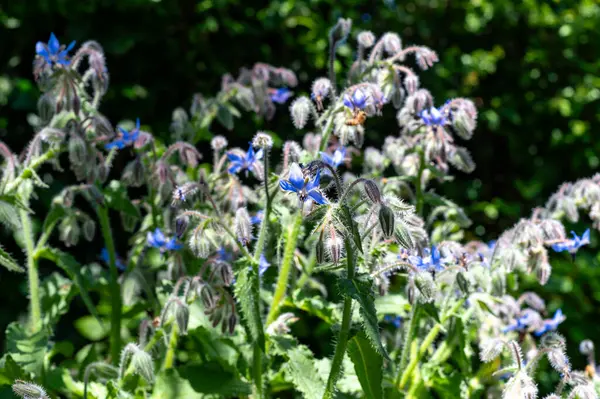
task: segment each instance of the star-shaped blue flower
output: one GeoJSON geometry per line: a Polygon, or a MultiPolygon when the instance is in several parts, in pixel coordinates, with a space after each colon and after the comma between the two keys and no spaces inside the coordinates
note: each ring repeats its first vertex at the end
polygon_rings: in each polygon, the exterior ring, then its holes
{"type": "Polygon", "coordinates": [[[444,269],[447,263],[449,263],[449,259],[445,258],[442,258],[441,254],[439,250],[436,246],[432,246],[430,251],[428,248],[424,249],[424,256],[410,256],[409,258],[412,264],[423,270],[432,271],[439,271],[444,269]]]}
{"type": "Polygon", "coordinates": [[[552,331],[557,329],[559,324],[560,324],[567,318],[563,314],[561,309],[558,309],[555,313],[552,319],[544,320],[544,326],[534,332],[534,336],[540,336],[548,331],[552,331]]]}
{"type": "Polygon", "coordinates": [[[111,142],[105,145],[105,149],[109,150],[113,148],[122,149],[126,146],[133,144],[137,139],[139,135],[140,131],[140,123],[139,118],[136,121],[136,127],[130,132],[120,127],[117,128],[120,132],[121,136],[117,138],[111,142]]]}
{"type": "Polygon", "coordinates": [[[293,94],[288,88],[282,87],[284,88],[272,89],[269,90],[270,94],[271,101],[279,104],[283,104],[287,102],[287,101],[293,94]]]}
{"type": "Polygon", "coordinates": [[[290,168],[289,180],[280,180],[280,187],[285,191],[293,192],[298,194],[299,199],[303,202],[310,199],[319,204],[326,204],[327,201],[319,190],[320,176],[320,169],[317,173],[313,180],[311,180],[307,177],[305,178],[298,164],[294,163],[290,168]]]}
{"type": "Polygon", "coordinates": [[[149,232],[147,235],[147,244],[152,247],[159,248],[161,252],[172,250],[178,250],[182,248],[182,245],[176,242],[176,238],[172,238],[169,240],[167,240],[163,232],[157,227],[154,232],[149,232]]]}
{"type": "Polygon", "coordinates": [[[259,261],[259,276],[262,276],[271,265],[267,260],[263,253],[261,255],[259,261]]]}
{"type": "Polygon", "coordinates": [[[443,113],[442,109],[439,109],[435,107],[430,107],[432,108],[422,110],[419,114],[424,124],[428,126],[443,126],[447,122],[446,118],[443,113]]]}
{"type": "Polygon", "coordinates": [[[253,216],[251,216],[250,220],[252,225],[256,225],[261,223],[264,217],[264,211],[260,210],[253,216]]]}
{"type": "Polygon", "coordinates": [[[229,174],[236,174],[242,170],[250,171],[254,172],[253,168],[255,163],[263,157],[263,148],[256,152],[255,153],[253,147],[250,143],[249,149],[245,155],[239,155],[232,152],[228,152],[227,156],[230,162],[230,166],[228,170],[229,174]]]}
{"type": "Polygon", "coordinates": [[[367,96],[362,89],[358,88],[352,93],[351,97],[348,93],[344,94],[343,100],[343,104],[347,107],[354,111],[363,110],[367,104],[367,96]]]}
{"type": "Polygon", "coordinates": [[[392,324],[397,328],[400,328],[402,323],[402,317],[398,316],[385,315],[384,317],[384,321],[385,321],[392,324]]]}
{"type": "MultiPolygon", "coordinates": [[[[101,251],[100,258],[102,261],[108,265],[110,262],[109,252],[108,252],[107,248],[103,248],[101,251]]],[[[116,256],[116,265],[117,269],[122,271],[126,270],[126,266],[118,255],[119,254],[115,254],[116,256]]]]}
{"type": "Polygon", "coordinates": [[[51,33],[48,43],[40,42],[42,41],[36,43],[36,54],[42,56],[49,65],[58,64],[68,66],[70,62],[67,58],[69,51],[71,51],[75,45],[75,41],[71,42],[65,49],[61,51],[61,46],[59,42],[54,33],[51,33]]]}
{"type": "Polygon", "coordinates": [[[345,147],[338,147],[340,148],[336,149],[333,155],[330,155],[324,152],[320,152],[323,162],[337,169],[338,166],[343,163],[344,160],[346,155],[346,151],[347,151],[345,147]]]}
{"type": "Polygon", "coordinates": [[[574,238],[571,240],[567,240],[561,243],[557,243],[552,245],[552,249],[557,252],[567,251],[572,254],[575,254],[579,248],[590,243],[590,229],[588,228],[579,238],[574,231],[570,231],[574,238]]]}

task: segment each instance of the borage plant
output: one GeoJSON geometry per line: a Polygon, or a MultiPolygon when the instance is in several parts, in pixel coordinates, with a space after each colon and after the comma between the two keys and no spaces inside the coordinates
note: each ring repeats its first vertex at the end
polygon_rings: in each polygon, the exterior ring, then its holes
{"type": "Polygon", "coordinates": [[[212,136],[213,163],[205,163],[195,144],[208,137],[213,119],[232,130],[239,107],[270,119],[293,95],[289,88],[298,84],[293,71],[260,63],[234,77],[225,76],[220,94],[208,101],[196,94],[190,113],[180,108],[173,113],[172,144],[162,143],[139,123],[124,123],[115,130],[97,108],[109,85],[104,55],[98,42],[86,42],[71,56],[75,44],[64,47],[53,34],[48,43],[37,43],[34,75],[43,93],[34,125],[36,134],[20,157],[0,142],[4,163],[0,192],[1,217],[25,251],[26,269],[5,250],[0,250],[0,261],[8,270],[28,273],[30,310],[27,323],[13,322],[7,329],[7,351],[0,362],[0,374],[22,398],[70,397],[99,398],[301,397],[312,398],[352,397],[537,398],[536,367],[545,357],[561,376],[552,398],[597,398],[598,380],[591,340],[580,344],[590,363],[584,372],[573,371],[565,354],[566,341],[555,331],[566,318],[559,309],[551,317],[542,298],[532,292],[510,294],[508,287],[523,273],[535,273],[542,285],[552,277],[548,248],[573,254],[591,241],[589,231],[569,238],[560,219],[577,220],[581,208],[597,225],[600,218],[600,176],[563,186],[546,204],[491,243],[461,242],[469,220],[462,208],[433,192],[432,186],[452,180],[452,167],[468,173],[475,165],[460,141],[470,139],[476,127],[477,109],[469,99],[458,98],[436,103],[409,64],[425,71],[438,61],[435,51],[423,46],[404,47],[397,34],[358,33],[357,55],[341,86],[333,67],[337,50],[350,36],[351,21],[342,19],[330,30],[330,74],[313,81],[310,96],[295,97],[289,108],[296,129],[309,129],[301,143],[287,140],[277,152],[271,133],[259,132],[245,148],[230,148],[226,137],[212,136]],[[60,171],[60,161],[67,157],[78,184],[61,188],[39,227],[30,208],[38,190],[49,188],[37,172],[45,163],[60,171]],[[334,333],[332,356],[320,354],[294,336],[295,323],[309,318],[334,333]],[[58,339],[57,324],[78,295],[91,314],[75,321],[78,331],[92,342],[80,348],[58,339]],[[392,111],[397,114],[398,133],[386,138],[381,148],[362,148],[372,120],[392,111]],[[77,246],[82,238],[95,243],[97,223],[102,235],[98,262],[84,265],[52,239],[56,229],[64,247],[77,246]],[[128,234],[127,253],[117,254],[114,235],[119,229],[128,234]],[[53,262],[62,270],[40,278],[38,271],[42,259],[53,262]],[[111,166],[116,156],[131,159],[120,173],[111,166]],[[351,166],[362,164],[357,178],[351,166]]]}

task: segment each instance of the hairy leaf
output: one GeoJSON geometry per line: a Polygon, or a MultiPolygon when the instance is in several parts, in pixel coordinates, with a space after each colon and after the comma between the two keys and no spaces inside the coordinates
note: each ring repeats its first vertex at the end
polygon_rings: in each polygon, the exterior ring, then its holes
{"type": "Polygon", "coordinates": [[[25,272],[25,269],[16,262],[16,260],[0,246],[0,265],[4,266],[6,268],[11,271],[23,273],[25,272]]]}
{"type": "Polygon", "coordinates": [[[63,314],[67,313],[69,308],[69,304],[76,293],[72,281],[55,272],[48,277],[42,282],[41,289],[41,302],[43,319],[44,325],[54,325],[63,314]]]}
{"type": "Polygon", "coordinates": [[[312,353],[308,347],[299,344],[294,338],[287,336],[274,336],[270,338],[274,342],[276,352],[288,360],[285,364],[285,372],[291,380],[298,391],[302,393],[303,397],[307,399],[321,399],[325,390],[325,382],[319,374],[315,365],[315,360],[312,353]]]}
{"type": "Polygon", "coordinates": [[[135,206],[133,204],[129,198],[126,187],[119,182],[120,181],[112,180],[104,190],[104,197],[108,207],[133,217],[138,218],[140,217],[140,210],[135,206]]]}
{"type": "Polygon", "coordinates": [[[235,294],[237,299],[240,303],[243,318],[251,336],[254,342],[264,350],[265,344],[264,330],[260,310],[260,300],[258,293],[260,290],[258,276],[254,269],[249,267],[250,265],[246,262],[241,262],[235,286],[235,294]]]}
{"type": "Polygon", "coordinates": [[[351,280],[343,278],[340,282],[340,287],[342,292],[358,302],[360,306],[360,313],[362,317],[364,330],[369,340],[375,349],[379,353],[387,359],[389,359],[386,349],[383,345],[379,329],[374,300],[374,294],[372,281],[366,276],[358,276],[351,280]]]}
{"type": "Polygon", "coordinates": [[[30,333],[20,324],[13,322],[7,327],[6,334],[6,339],[7,353],[11,355],[14,360],[23,370],[40,375],[49,338],[46,330],[41,330],[35,333],[30,333]]]}
{"type": "Polygon", "coordinates": [[[373,399],[381,399],[383,394],[382,388],[383,370],[383,359],[381,355],[375,351],[372,345],[363,333],[359,333],[352,338],[348,343],[348,353],[354,365],[356,373],[364,392],[366,398],[373,399]]]}
{"type": "Polygon", "coordinates": [[[29,213],[33,213],[33,211],[28,207],[15,195],[10,195],[6,194],[4,195],[0,195],[0,223],[4,224],[7,228],[15,230],[20,228],[21,225],[20,220],[18,213],[19,210],[23,210],[29,213]]]}
{"type": "Polygon", "coordinates": [[[216,363],[207,362],[200,365],[193,365],[172,369],[165,370],[158,374],[156,381],[152,399],[183,398],[189,399],[238,397],[248,395],[252,392],[250,384],[243,381],[232,372],[227,371],[222,368],[216,363]]]}

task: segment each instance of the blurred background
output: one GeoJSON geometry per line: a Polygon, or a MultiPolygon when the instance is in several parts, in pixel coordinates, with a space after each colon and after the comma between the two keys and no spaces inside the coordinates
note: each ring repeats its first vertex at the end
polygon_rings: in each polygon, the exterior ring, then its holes
{"type": "MultiPolygon", "coordinates": [[[[223,73],[237,74],[240,68],[260,61],[293,69],[300,78],[296,93],[309,92],[312,79],[326,74],[327,31],[339,17],[353,18],[353,37],[361,30],[372,30],[377,36],[391,30],[400,34],[404,44],[424,44],[438,52],[441,60],[434,68],[420,74],[422,85],[431,90],[439,106],[449,97],[472,97],[480,111],[479,126],[472,141],[464,143],[470,150],[478,167],[471,175],[456,173],[456,180],[436,189],[465,208],[473,221],[467,238],[490,240],[543,203],[562,182],[594,175],[600,166],[600,29],[600,3],[595,0],[451,0],[370,0],[290,0],[286,1],[222,0],[34,0],[20,1],[0,0],[0,139],[19,152],[33,134],[26,118],[35,111],[38,94],[31,72],[36,41],[47,41],[51,31],[64,43],[94,39],[104,46],[110,75],[110,88],[101,109],[114,124],[123,119],[139,118],[155,135],[167,137],[173,109],[181,106],[188,110],[194,93],[212,96],[218,92],[223,73]]],[[[561,307],[568,318],[559,330],[568,337],[570,353],[576,366],[582,367],[584,360],[577,352],[577,344],[587,337],[600,344],[600,262],[596,252],[599,235],[594,231],[591,246],[581,251],[575,261],[562,254],[553,254],[553,274],[547,287],[530,280],[522,283],[544,296],[552,310],[561,307]]],[[[281,106],[273,120],[265,123],[246,113],[231,134],[216,123],[211,131],[227,135],[231,143],[244,146],[257,129],[270,130],[283,139],[299,138],[289,119],[286,106],[281,106]]],[[[26,307],[24,278],[0,270],[0,331],[26,307]],[[24,295],[13,295],[16,284],[24,295]]],[[[367,131],[367,144],[380,145],[386,135],[398,133],[393,114],[386,121],[367,131]]],[[[340,49],[336,68],[343,71],[352,63],[354,39],[340,49]]],[[[14,253],[19,251],[7,231],[0,231],[0,242],[14,253]]],[[[590,224],[585,217],[573,229],[580,233],[590,224]]]]}

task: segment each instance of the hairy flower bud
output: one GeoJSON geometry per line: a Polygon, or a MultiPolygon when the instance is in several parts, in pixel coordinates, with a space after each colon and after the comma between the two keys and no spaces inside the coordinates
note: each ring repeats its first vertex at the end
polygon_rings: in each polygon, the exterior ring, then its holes
{"type": "Polygon", "coordinates": [[[344,43],[348,36],[351,29],[352,24],[352,20],[350,19],[339,18],[335,26],[330,30],[329,35],[330,45],[336,47],[344,43]]]}
{"type": "Polygon", "coordinates": [[[381,204],[380,206],[378,219],[382,231],[385,237],[390,237],[394,234],[395,228],[395,217],[394,213],[387,205],[381,204]]]}
{"type": "Polygon", "coordinates": [[[419,79],[418,75],[414,74],[407,74],[404,80],[404,86],[409,95],[411,95],[416,92],[419,86],[419,79]]]}
{"type": "Polygon", "coordinates": [[[227,140],[224,136],[218,135],[211,140],[211,146],[214,151],[220,151],[226,148],[228,144],[227,140]]]}
{"type": "Polygon", "coordinates": [[[12,386],[13,392],[18,396],[24,399],[47,399],[48,397],[43,387],[40,386],[32,382],[28,382],[20,380],[16,380],[12,386]]]}
{"type": "Polygon", "coordinates": [[[224,328],[230,333],[228,334],[233,334],[235,330],[238,320],[237,314],[234,312],[229,316],[226,326],[224,323],[224,328]]]}
{"type": "Polygon", "coordinates": [[[377,187],[377,184],[372,180],[365,180],[363,184],[364,184],[365,189],[365,193],[369,199],[372,203],[377,204],[381,203],[381,191],[379,191],[379,187],[377,187]]]}
{"type": "Polygon", "coordinates": [[[125,184],[129,186],[136,187],[140,187],[144,184],[145,180],[146,169],[140,157],[136,157],[136,159],[127,164],[124,170],[122,175],[122,179],[125,184]]]}
{"type": "Polygon", "coordinates": [[[183,215],[179,217],[178,217],[175,222],[175,234],[177,238],[181,238],[185,233],[189,224],[189,217],[183,215]]]}
{"type": "Polygon", "coordinates": [[[258,148],[269,149],[273,146],[273,140],[270,135],[264,132],[258,132],[255,136],[252,143],[253,146],[258,148]]]}
{"type": "Polygon", "coordinates": [[[322,264],[325,260],[325,256],[326,252],[324,234],[324,230],[321,230],[321,232],[317,241],[316,246],[316,255],[317,263],[322,264]]]}
{"type": "Polygon", "coordinates": [[[196,228],[190,236],[188,243],[190,248],[195,255],[199,258],[205,259],[209,256],[210,252],[210,242],[204,235],[202,229],[196,228]]]}
{"type": "Polygon", "coordinates": [[[59,227],[60,239],[64,242],[67,247],[74,246],[78,244],[80,236],[80,230],[79,226],[75,217],[68,217],[63,219],[59,227]]]}
{"type": "Polygon", "coordinates": [[[390,54],[396,54],[402,50],[402,42],[399,36],[395,33],[388,32],[384,34],[381,40],[383,41],[383,46],[385,51],[390,54]]]}
{"type": "Polygon", "coordinates": [[[430,272],[417,272],[414,279],[415,284],[421,295],[423,302],[430,302],[434,300],[436,288],[435,283],[432,276],[430,272]]]}
{"type": "Polygon", "coordinates": [[[55,108],[54,97],[49,93],[44,93],[39,99],[37,105],[38,111],[38,115],[44,125],[47,125],[52,119],[55,114],[55,108]]]}
{"type": "Polygon", "coordinates": [[[133,343],[129,343],[123,350],[121,354],[120,366],[120,370],[119,374],[120,378],[124,377],[129,358],[130,359],[135,373],[139,375],[150,383],[154,381],[154,365],[151,356],[146,352],[133,343]]]}
{"type": "Polygon", "coordinates": [[[295,99],[292,103],[290,107],[290,112],[292,117],[292,121],[294,125],[297,129],[302,129],[307,123],[311,113],[311,109],[312,105],[308,97],[302,96],[295,99]]]}
{"type": "Polygon", "coordinates": [[[499,356],[504,348],[504,342],[500,339],[489,339],[480,349],[480,358],[482,362],[489,362],[493,360],[499,356]]]}
{"type": "Polygon", "coordinates": [[[73,134],[69,139],[68,145],[69,153],[69,159],[72,165],[77,166],[85,164],[88,161],[87,156],[87,151],[86,144],[83,138],[77,134],[73,134]]]}
{"type": "Polygon", "coordinates": [[[549,263],[548,262],[544,262],[537,268],[536,272],[538,281],[541,285],[545,285],[548,281],[551,274],[551,267],[549,263]]]}
{"type": "Polygon", "coordinates": [[[357,39],[358,42],[360,46],[366,49],[372,47],[374,44],[376,39],[374,34],[372,32],[368,31],[363,31],[358,34],[357,39]]]}
{"type": "Polygon", "coordinates": [[[591,340],[587,339],[581,342],[579,348],[580,353],[581,353],[588,356],[594,354],[594,344],[591,340]]]}
{"type": "Polygon", "coordinates": [[[241,244],[245,246],[249,244],[251,240],[252,236],[252,227],[251,220],[246,208],[241,207],[237,209],[235,217],[235,231],[238,238],[241,244]]]}
{"type": "Polygon", "coordinates": [[[343,240],[338,236],[340,235],[336,234],[329,237],[326,242],[326,247],[329,254],[331,260],[334,264],[338,264],[342,256],[343,248],[343,240]]]}
{"type": "Polygon", "coordinates": [[[83,234],[86,240],[91,242],[94,238],[96,229],[96,225],[94,221],[93,220],[88,218],[84,221],[83,226],[83,234]]]}

